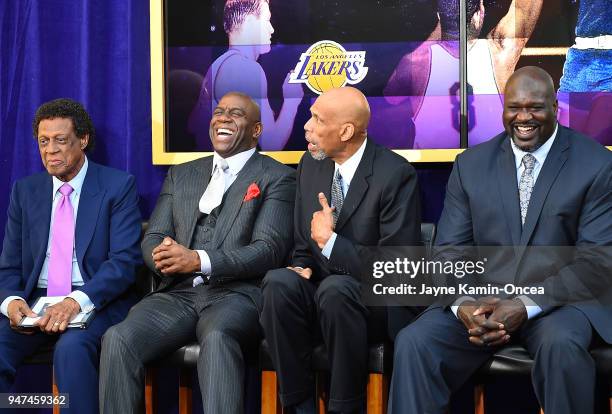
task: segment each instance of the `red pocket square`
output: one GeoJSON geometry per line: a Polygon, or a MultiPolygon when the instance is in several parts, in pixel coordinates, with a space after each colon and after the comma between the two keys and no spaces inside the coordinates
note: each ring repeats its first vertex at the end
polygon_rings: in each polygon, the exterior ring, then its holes
{"type": "Polygon", "coordinates": [[[250,184],[244,197],[243,202],[246,202],[258,197],[261,193],[259,188],[256,183],[251,183],[253,184],[250,184]]]}

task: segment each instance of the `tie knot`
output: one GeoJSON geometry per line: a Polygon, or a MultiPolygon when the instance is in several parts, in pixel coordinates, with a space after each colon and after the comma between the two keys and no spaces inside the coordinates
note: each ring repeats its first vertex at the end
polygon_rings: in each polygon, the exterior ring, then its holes
{"type": "Polygon", "coordinates": [[[216,163],[217,168],[224,172],[229,168],[229,166],[226,160],[222,158],[219,158],[216,163]]]}
{"type": "Polygon", "coordinates": [[[522,162],[526,170],[531,170],[533,169],[536,162],[536,158],[531,154],[525,154],[522,159],[522,162]]]}
{"type": "Polygon", "coordinates": [[[338,181],[342,181],[342,176],[339,169],[337,169],[335,173],[334,179],[338,181]]]}
{"type": "Polygon", "coordinates": [[[59,190],[62,195],[64,196],[68,196],[73,192],[73,188],[67,183],[64,183],[60,188],[59,190]]]}

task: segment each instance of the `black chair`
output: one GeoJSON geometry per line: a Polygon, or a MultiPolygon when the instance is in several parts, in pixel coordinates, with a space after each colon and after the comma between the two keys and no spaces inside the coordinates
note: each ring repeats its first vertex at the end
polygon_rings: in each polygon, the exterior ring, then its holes
{"type": "MultiPolygon", "coordinates": [[[[533,365],[533,361],[527,352],[526,349],[518,345],[509,345],[493,355],[476,373],[474,378],[476,385],[474,394],[475,402],[475,414],[485,414],[485,407],[484,384],[494,377],[511,377],[530,376],[533,365]]],[[[607,378],[609,383],[610,407],[610,411],[612,414],[612,346],[605,345],[594,349],[590,351],[596,363],[597,371],[603,378],[607,378]]],[[[544,413],[541,409],[540,413],[544,413]]]]}
{"type": "MultiPolygon", "coordinates": [[[[388,397],[390,375],[392,370],[393,352],[393,344],[389,342],[375,343],[369,347],[369,359],[368,363],[369,375],[367,390],[367,408],[368,414],[386,414],[388,397]]],[[[267,343],[264,339],[260,348],[260,365],[262,372],[262,398],[261,414],[270,414],[282,412],[282,407],[278,398],[277,387],[277,379],[275,371],[269,356],[267,343]]],[[[324,345],[319,345],[314,349],[312,358],[313,370],[317,373],[316,388],[318,409],[320,413],[326,413],[327,395],[327,374],[330,368],[326,351],[324,345]]],[[[429,252],[435,236],[435,225],[431,223],[421,223],[421,238],[423,244],[429,252]]]]}

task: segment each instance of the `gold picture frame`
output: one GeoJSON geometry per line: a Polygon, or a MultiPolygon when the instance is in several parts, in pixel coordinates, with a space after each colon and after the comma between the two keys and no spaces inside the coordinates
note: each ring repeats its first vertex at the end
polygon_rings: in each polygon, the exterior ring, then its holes
{"type": "MultiPolygon", "coordinates": [[[[154,165],[172,165],[187,162],[213,153],[207,152],[167,152],[165,146],[165,136],[166,132],[165,119],[165,95],[164,82],[165,76],[164,53],[165,48],[164,41],[165,37],[164,30],[164,0],[150,0],[150,23],[151,89],[152,143],[152,161],[154,165]]],[[[464,149],[432,149],[430,150],[396,150],[394,151],[411,162],[420,163],[443,162],[453,162],[455,158],[464,149]]],[[[261,152],[285,164],[297,164],[305,151],[271,151],[269,152],[261,152]]]]}
{"type": "MultiPolygon", "coordinates": [[[[157,165],[170,165],[182,163],[213,154],[210,152],[167,152],[165,146],[166,139],[165,110],[165,65],[164,58],[165,48],[164,41],[165,37],[164,0],[150,0],[150,45],[151,67],[151,101],[152,131],[152,164],[157,165]]],[[[421,150],[393,150],[397,153],[413,163],[425,163],[454,162],[456,156],[466,149],[423,149],[421,150]]],[[[305,151],[269,151],[264,153],[285,164],[297,164],[305,151]]],[[[608,149],[612,150],[611,145],[608,149]]]]}

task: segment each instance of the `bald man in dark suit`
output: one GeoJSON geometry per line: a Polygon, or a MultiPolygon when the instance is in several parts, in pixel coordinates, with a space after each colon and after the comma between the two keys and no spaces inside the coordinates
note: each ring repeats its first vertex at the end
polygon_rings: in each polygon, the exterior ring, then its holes
{"type": "Polygon", "coordinates": [[[364,409],[367,378],[368,340],[381,340],[387,336],[386,311],[366,306],[361,296],[361,255],[379,246],[406,246],[420,244],[420,212],[416,170],[403,158],[376,144],[366,136],[370,112],[366,97],[355,88],[346,87],[330,90],[318,98],[311,108],[311,119],[304,125],[309,152],[303,156],[298,169],[298,183],[295,218],[295,245],[291,267],[269,271],[263,282],[264,305],[261,321],[279,379],[281,403],[286,407],[294,406],[297,413],[314,412],[314,383],[310,360],[313,347],[321,337],[327,349],[331,370],[329,411],[350,412],[364,409]]]}
{"type": "Polygon", "coordinates": [[[432,306],[414,322],[399,333],[396,341],[389,413],[446,413],[451,393],[456,390],[500,347],[511,341],[522,344],[535,360],[532,377],[536,395],[545,413],[593,413],[595,380],[595,364],[589,352],[591,345],[600,341],[612,344],[612,308],[608,299],[602,296],[610,293],[610,248],[612,241],[612,153],[594,141],[558,124],[556,119],[557,105],[552,78],[536,66],[517,69],[506,85],[503,119],[505,132],[487,142],[466,151],[457,158],[448,185],[444,209],[438,227],[436,246],[497,246],[496,251],[520,254],[516,261],[512,280],[522,280],[524,286],[543,287],[546,296],[462,297],[448,307],[432,306]],[[556,246],[572,252],[551,260],[531,246],[556,246]]]}

